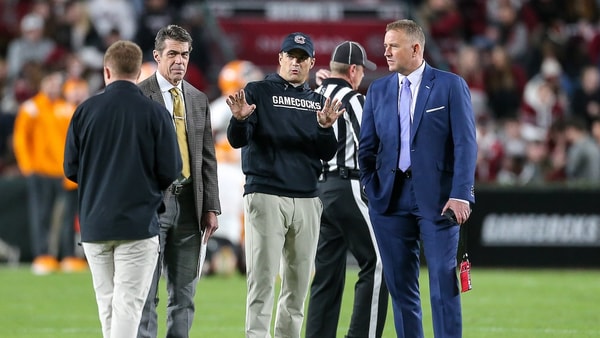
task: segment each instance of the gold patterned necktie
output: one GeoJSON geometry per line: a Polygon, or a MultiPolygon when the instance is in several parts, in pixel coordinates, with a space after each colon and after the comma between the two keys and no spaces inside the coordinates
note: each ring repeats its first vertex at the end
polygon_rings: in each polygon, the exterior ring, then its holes
{"type": "Polygon", "coordinates": [[[184,108],[183,101],[178,88],[174,87],[169,90],[170,94],[171,93],[173,101],[173,114],[174,118],[177,137],[179,148],[181,155],[183,164],[182,175],[184,178],[188,178],[190,175],[190,167],[189,154],[186,130],[184,112],[184,108]]]}

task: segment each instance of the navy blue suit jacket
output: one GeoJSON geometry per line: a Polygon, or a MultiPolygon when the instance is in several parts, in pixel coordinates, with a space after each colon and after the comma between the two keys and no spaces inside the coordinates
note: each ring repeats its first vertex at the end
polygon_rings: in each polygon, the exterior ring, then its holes
{"type": "MultiPolygon", "coordinates": [[[[416,202],[423,214],[432,220],[440,216],[442,208],[449,198],[456,198],[474,203],[474,180],[477,146],[475,135],[475,125],[469,89],[465,81],[455,74],[436,69],[426,64],[416,100],[410,138],[410,154],[416,202]]],[[[369,206],[374,212],[384,213],[389,209],[399,157],[400,141],[398,105],[399,87],[398,74],[394,73],[388,76],[375,80],[368,89],[363,114],[360,135],[359,161],[361,172],[361,180],[369,201],[369,206]]]]}

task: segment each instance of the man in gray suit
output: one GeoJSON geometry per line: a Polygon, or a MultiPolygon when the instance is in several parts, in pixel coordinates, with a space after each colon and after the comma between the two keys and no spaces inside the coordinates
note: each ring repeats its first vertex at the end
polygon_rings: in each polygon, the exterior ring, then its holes
{"type": "Polygon", "coordinates": [[[160,216],[160,255],[153,282],[145,306],[138,333],[138,338],[157,337],[157,326],[158,282],[164,267],[168,294],[167,307],[167,337],[188,337],[194,315],[194,298],[201,267],[201,248],[218,227],[217,216],[220,212],[220,206],[217,179],[217,166],[210,119],[209,102],[207,96],[183,79],[186,72],[191,50],[192,38],[186,30],[176,25],[169,25],[160,29],[155,39],[155,48],[153,55],[158,67],[155,73],[138,85],[145,95],[164,105],[171,114],[178,136],[178,141],[184,164],[182,174],[164,193],[164,203],[167,211],[160,216]]]}

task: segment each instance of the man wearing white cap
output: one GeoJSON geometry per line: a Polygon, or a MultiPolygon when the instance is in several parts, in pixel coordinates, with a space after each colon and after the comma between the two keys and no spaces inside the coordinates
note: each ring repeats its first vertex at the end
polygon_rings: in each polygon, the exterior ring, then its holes
{"type": "Polygon", "coordinates": [[[15,82],[21,75],[24,66],[29,63],[33,65],[42,65],[55,50],[56,45],[53,40],[44,37],[44,28],[45,22],[43,17],[38,14],[30,13],[24,16],[20,22],[20,27],[21,33],[19,37],[10,41],[7,47],[6,62],[8,81],[5,87],[0,89],[4,91],[4,97],[1,101],[2,107],[4,111],[17,111],[19,103],[15,95],[15,82]]]}
{"type": "Polygon", "coordinates": [[[20,23],[21,36],[9,43],[7,51],[7,67],[9,79],[12,79],[18,75],[24,64],[31,61],[36,62],[43,63],[54,50],[55,46],[54,42],[44,36],[44,30],[45,22],[44,18],[37,14],[33,13],[29,13],[23,17],[20,23]]]}

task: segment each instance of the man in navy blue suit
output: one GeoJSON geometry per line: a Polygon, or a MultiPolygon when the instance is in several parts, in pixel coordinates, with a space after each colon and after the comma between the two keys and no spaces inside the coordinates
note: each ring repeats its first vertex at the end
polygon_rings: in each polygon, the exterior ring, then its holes
{"type": "Polygon", "coordinates": [[[456,260],[460,226],[468,219],[474,199],[474,181],[477,150],[474,118],[468,86],[460,76],[431,67],[423,60],[425,37],[421,27],[411,20],[398,20],[387,25],[384,41],[385,55],[391,75],[375,80],[368,89],[363,113],[359,144],[359,158],[361,182],[369,201],[369,212],[383,263],[385,280],[391,294],[397,338],[423,338],[422,312],[419,287],[420,243],[423,243],[428,269],[434,333],[436,338],[462,337],[462,319],[456,260]],[[449,208],[456,214],[456,223],[449,220],[442,215],[449,208]]]}

